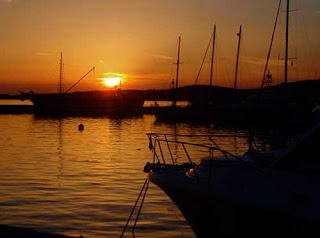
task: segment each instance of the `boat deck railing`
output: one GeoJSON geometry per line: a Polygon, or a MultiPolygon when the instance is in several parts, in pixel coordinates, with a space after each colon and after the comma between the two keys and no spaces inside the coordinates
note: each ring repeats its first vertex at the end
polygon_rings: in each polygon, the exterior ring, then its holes
{"type": "Polygon", "coordinates": [[[219,152],[222,157],[226,159],[232,159],[230,158],[238,159],[242,160],[235,155],[223,149],[215,142],[214,137],[228,137],[224,135],[187,135],[177,134],[155,133],[147,133],[149,140],[149,148],[153,154],[153,163],[158,163],[166,165],[169,164],[175,165],[179,165],[177,159],[174,158],[174,154],[172,150],[172,145],[179,146],[181,146],[188,161],[191,166],[195,165],[195,164],[190,155],[189,150],[191,147],[201,149],[207,153],[207,158],[213,158],[214,152],[219,152]],[[195,138],[201,139],[201,143],[196,143],[188,141],[180,141],[180,138],[189,138],[189,140],[195,138]]]}

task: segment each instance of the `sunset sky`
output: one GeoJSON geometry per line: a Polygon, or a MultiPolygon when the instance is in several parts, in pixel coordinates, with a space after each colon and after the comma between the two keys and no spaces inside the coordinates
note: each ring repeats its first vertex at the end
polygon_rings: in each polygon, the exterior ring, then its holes
{"type": "MultiPolygon", "coordinates": [[[[214,81],[215,85],[232,87],[234,78],[237,43],[237,33],[241,23],[243,30],[239,74],[239,88],[250,88],[260,86],[278,4],[279,0],[100,0],[0,0],[0,27],[1,31],[0,46],[0,93],[15,94],[19,91],[56,92],[58,88],[60,51],[64,54],[64,89],[68,88],[92,68],[96,67],[95,74],[89,74],[73,91],[106,89],[106,85],[102,79],[113,73],[125,75],[122,84],[122,89],[150,89],[169,88],[171,81],[174,76],[178,37],[182,36],[181,49],[181,57],[180,86],[194,84],[204,53],[212,33],[213,24],[217,23],[217,42],[214,81]]],[[[302,78],[320,78],[320,0],[291,0],[292,10],[298,9],[291,13],[290,58],[298,58],[290,60],[289,75],[289,82],[302,78]]],[[[276,83],[280,83],[283,77],[283,60],[277,60],[284,57],[285,21],[285,14],[281,13],[270,68],[276,83]]],[[[207,84],[209,80],[209,56],[199,80],[199,84],[207,84]]],[[[284,3],[281,10],[285,10],[284,3]]]]}

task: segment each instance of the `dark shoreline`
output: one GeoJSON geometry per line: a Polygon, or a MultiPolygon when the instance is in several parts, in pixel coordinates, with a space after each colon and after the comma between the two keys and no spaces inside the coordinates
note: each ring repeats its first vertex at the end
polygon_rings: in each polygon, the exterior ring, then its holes
{"type": "MultiPolygon", "coordinates": [[[[176,91],[175,95],[177,100],[184,101],[208,101],[208,96],[210,90],[214,95],[216,100],[225,102],[227,97],[232,97],[226,101],[233,100],[242,100],[248,96],[258,93],[274,93],[283,91],[283,84],[279,84],[265,88],[243,89],[236,89],[224,87],[214,86],[210,89],[209,85],[192,85],[179,87],[176,91]]],[[[121,90],[122,92],[126,93],[134,94],[138,96],[143,96],[146,101],[169,101],[173,100],[173,89],[158,89],[136,90],[121,90]]],[[[313,94],[317,93],[318,94],[320,86],[320,79],[315,79],[311,80],[303,80],[299,81],[291,82],[287,84],[287,90],[295,94],[299,93],[300,94],[307,95],[311,92],[313,94]]],[[[31,98],[34,93],[38,95],[45,94],[54,94],[52,93],[37,93],[34,92],[30,93],[23,93],[16,95],[0,94],[0,99],[15,99],[26,100],[31,98]]],[[[69,94],[77,93],[76,94],[88,93],[92,94],[111,91],[109,90],[102,90],[98,91],[76,91],[69,94]]]]}
{"type": "MultiPolygon", "coordinates": [[[[50,233],[44,232],[40,232],[33,229],[18,227],[6,225],[1,225],[0,223],[0,236],[3,238],[76,238],[74,237],[57,234],[50,233]]],[[[84,238],[84,237],[80,235],[79,238],[84,238]]]]}
{"type": "Polygon", "coordinates": [[[34,106],[32,105],[0,105],[0,114],[29,114],[34,113],[34,106]]]}
{"type": "MultiPolygon", "coordinates": [[[[307,80],[303,81],[299,81],[288,83],[287,87],[283,89],[283,85],[277,85],[261,89],[236,89],[214,86],[211,89],[208,85],[184,86],[175,90],[171,89],[161,90],[122,90],[123,93],[133,95],[134,97],[141,98],[145,101],[170,101],[175,100],[192,102],[197,105],[204,105],[208,103],[208,99],[211,92],[214,96],[214,101],[216,105],[222,105],[227,104],[240,103],[250,96],[256,95],[261,93],[264,94],[269,94],[280,95],[285,93],[289,99],[304,106],[313,106],[320,102],[320,80],[307,80]]],[[[25,114],[34,113],[34,109],[33,105],[0,105],[0,114],[25,114]]],[[[69,93],[75,96],[79,96],[94,100],[97,95],[101,95],[102,91],[88,91],[86,92],[77,92],[69,93]]],[[[31,99],[33,94],[23,93],[25,94],[11,96],[6,94],[0,94],[0,99],[9,100],[7,99],[24,100],[31,99]]],[[[143,113],[153,114],[153,108],[142,108],[143,113]]],[[[38,95],[47,95],[45,94],[35,94],[38,95]]]]}

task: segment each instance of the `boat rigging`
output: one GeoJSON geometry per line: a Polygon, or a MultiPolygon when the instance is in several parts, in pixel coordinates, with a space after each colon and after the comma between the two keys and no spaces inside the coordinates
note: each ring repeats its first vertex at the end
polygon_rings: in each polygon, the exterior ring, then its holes
{"type": "Polygon", "coordinates": [[[195,85],[197,85],[198,80],[204,64],[210,45],[212,42],[212,46],[211,63],[210,71],[209,86],[210,86],[209,89],[209,104],[212,104],[213,102],[213,95],[212,91],[213,82],[214,64],[215,45],[216,43],[216,24],[214,24],[213,33],[212,33],[207,47],[202,61],[200,67],[200,68],[195,81],[195,85]]]}
{"type": "Polygon", "coordinates": [[[94,72],[95,71],[95,67],[92,68],[82,77],[75,83],[67,90],[66,91],[65,93],[67,93],[73,88],[81,81],[91,72],[94,72]]]}
{"type": "Polygon", "coordinates": [[[285,55],[285,70],[284,83],[284,87],[288,86],[287,85],[288,73],[288,63],[289,45],[289,19],[290,4],[290,0],[287,0],[287,4],[286,21],[286,38],[285,55]]]}
{"type": "MultiPolygon", "coordinates": [[[[290,0],[286,0],[286,20],[285,39],[285,56],[284,61],[285,59],[284,70],[284,78],[283,85],[285,89],[287,87],[288,79],[288,71],[289,51],[289,43],[290,39],[289,35],[290,25],[289,27],[290,19],[290,0]]],[[[266,64],[264,70],[262,84],[261,83],[261,88],[262,88],[269,83],[265,82],[268,80],[267,75],[268,66],[271,54],[274,38],[280,12],[282,1],[283,0],[280,0],[279,3],[278,7],[277,14],[274,26],[269,49],[266,64]]]]}
{"type": "Polygon", "coordinates": [[[92,68],[82,77],[68,89],[64,92],[63,91],[63,71],[64,67],[63,58],[63,54],[61,51],[60,56],[60,62],[59,79],[59,86],[58,93],[60,94],[67,93],[73,88],[81,81],[91,72],[93,72],[94,74],[95,68],[95,67],[92,68]]]}
{"type": "Polygon", "coordinates": [[[282,0],[280,0],[279,3],[278,7],[277,14],[275,22],[271,39],[271,42],[269,48],[267,59],[264,71],[262,82],[261,88],[265,87],[264,86],[264,85],[268,85],[266,75],[270,58],[273,44],[275,34],[277,26],[277,24],[280,13],[281,6],[282,0]]]}
{"type": "Polygon", "coordinates": [[[212,104],[213,103],[212,98],[213,100],[212,90],[213,80],[214,60],[215,47],[216,37],[216,24],[214,25],[213,34],[212,50],[211,61],[211,65],[210,76],[210,80],[209,97],[209,104],[212,104]]]}

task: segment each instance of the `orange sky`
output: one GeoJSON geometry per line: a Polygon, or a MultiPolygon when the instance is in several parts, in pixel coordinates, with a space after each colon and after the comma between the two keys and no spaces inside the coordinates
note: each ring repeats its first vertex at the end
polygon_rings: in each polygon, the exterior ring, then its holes
{"type": "MultiPolygon", "coordinates": [[[[260,87],[263,70],[279,0],[197,0],[108,0],[0,0],[0,24],[2,35],[0,39],[0,93],[15,94],[19,91],[56,92],[58,87],[60,51],[64,56],[64,82],[66,90],[94,66],[96,70],[95,75],[91,74],[73,90],[87,90],[106,89],[100,80],[94,79],[104,77],[105,73],[112,72],[127,75],[122,85],[122,89],[143,89],[168,88],[175,71],[173,63],[176,57],[178,35],[182,36],[181,55],[180,86],[194,84],[215,21],[218,29],[214,84],[232,87],[234,78],[237,38],[236,34],[241,23],[243,27],[243,34],[239,74],[239,88],[260,87]]],[[[292,9],[299,9],[292,14],[290,56],[298,58],[290,63],[289,80],[300,78],[320,78],[319,48],[320,34],[318,30],[320,23],[320,0],[291,0],[292,9]]],[[[270,68],[276,82],[280,83],[283,77],[283,61],[276,60],[283,57],[284,28],[285,20],[282,13],[275,41],[270,68]]],[[[209,75],[209,60],[206,61],[198,84],[207,84],[209,75]]]]}

